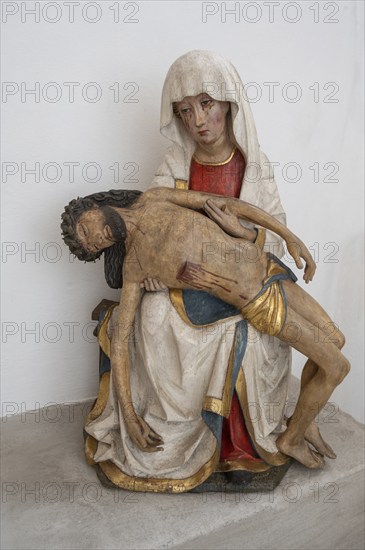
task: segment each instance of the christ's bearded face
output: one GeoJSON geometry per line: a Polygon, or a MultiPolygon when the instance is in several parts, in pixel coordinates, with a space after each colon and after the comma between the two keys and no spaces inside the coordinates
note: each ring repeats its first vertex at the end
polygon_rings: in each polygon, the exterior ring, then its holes
{"type": "Polygon", "coordinates": [[[78,220],[76,224],[76,234],[79,241],[85,249],[91,252],[98,252],[113,245],[126,237],[126,231],[124,222],[117,212],[107,205],[103,207],[96,207],[83,213],[78,220]]]}

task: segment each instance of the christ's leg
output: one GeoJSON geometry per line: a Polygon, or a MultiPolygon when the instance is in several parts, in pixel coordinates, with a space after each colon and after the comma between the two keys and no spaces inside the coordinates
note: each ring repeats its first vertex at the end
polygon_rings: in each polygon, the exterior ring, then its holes
{"type": "MultiPolygon", "coordinates": [[[[292,294],[296,304],[300,304],[300,313],[306,318],[311,319],[313,308],[317,308],[320,312],[321,316],[321,330],[326,334],[323,337],[326,342],[330,341],[336,345],[341,350],[345,342],[343,336],[326,312],[310,295],[305,294],[306,298],[303,302],[302,289],[297,285],[290,285],[292,294]]],[[[328,443],[323,440],[318,427],[314,420],[305,431],[305,439],[322,455],[332,459],[336,458],[336,454],[328,443]]],[[[301,379],[301,393],[305,386],[317,372],[318,366],[309,358],[303,368],[301,379]]],[[[313,337],[319,339],[318,325],[314,327],[313,337]]],[[[294,307],[298,310],[297,306],[294,307]]]]}
{"type": "Polygon", "coordinates": [[[305,442],[306,435],[310,438],[315,438],[317,444],[322,445],[311,425],[315,417],[327,402],[336,386],[340,383],[348,372],[350,367],[348,362],[339,350],[345,340],[338,330],[332,339],[327,331],[323,331],[323,327],[329,324],[334,325],[319,304],[297,285],[290,281],[285,281],[284,285],[288,306],[286,322],[279,338],[287,342],[312,360],[307,363],[306,371],[296,409],[287,429],[277,440],[278,448],[284,453],[292,456],[309,467],[313,468],[320,467],[323,463],[312,453],[305,442]]]}

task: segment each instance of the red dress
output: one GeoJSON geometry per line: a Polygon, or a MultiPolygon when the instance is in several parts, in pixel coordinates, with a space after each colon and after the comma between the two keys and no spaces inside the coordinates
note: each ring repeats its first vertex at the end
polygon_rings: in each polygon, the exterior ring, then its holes
{"type": "MultiPolygon", "coordinates": [[[[225,161],[221,163],[203,163],[199,161],[193,156],[190,168],[189,189],[199,191],[237,198],[239,197],[245,169],[245,159],[239,150],[235,148],[229,158],[225,161]]],[[[229,417],[223,419],[222,442],[220,458],[220,462],[243,460],[255,463],[262,462],[252,445],[250,439],[245,423],[242,411],[235,390],[232,399],[231,408],[229,417]]]]}

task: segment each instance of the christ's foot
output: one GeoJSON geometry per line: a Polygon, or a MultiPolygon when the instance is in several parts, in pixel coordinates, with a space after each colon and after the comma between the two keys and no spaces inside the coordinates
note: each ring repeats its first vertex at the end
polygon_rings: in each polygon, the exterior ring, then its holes
{"type": "Polygon", "coordinates": [[[331,459],[336,459],[336,454],[330,446],[330,445],[326,443],[322,437],[318,427],[313,420],[306,430],[304,436],[306,441],[307,441],[323,456],[325,456],[331,459]]]}
{"type": "Polygon", "coordinates": [[[313,469],[319,469],[324,467],[324,461],[323,457],[316,452],[311,450],[307,444],[304,439],[298,443],[292,443],[286,435],[286,432],[285,432],[279,436],[276,441],[277,448],[284,454],[293,458],[307,467],[313,469]]]}

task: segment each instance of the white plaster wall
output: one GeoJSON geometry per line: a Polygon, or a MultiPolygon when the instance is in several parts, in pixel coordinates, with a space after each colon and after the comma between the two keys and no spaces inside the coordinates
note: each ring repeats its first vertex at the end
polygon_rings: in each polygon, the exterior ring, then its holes
{"type": "MultiPolygon", "coordinates": [[[[85,264],[71,261],[60,237],[59,220],[64,205],[74,197],[118,187],[146,189],[168,144],[159,134],[159,104],[164,77],[171,63],[181,54],[195,48],[216,50],[231,59],[246,83],[255,83],[248,87],[252,103],[261,146],[276,166],[276,177],[290,227],[311,247],[318,262],[318,272],[309,290],[318,299],[347,336],[345,352],[352,363],[352,372],[332,398],[361,421],[363,412],[363,348],[362,249],[363,225],[362,120],[362,2],[166,2],[81,2],[39,2],[39,22],[25,10],[38,9],[35,2],[2,2],[3,22],[2,76],[7,94],[3,95],[2,208],[2,343],[2,414],[34,409],[43,404],[82,400],[96,394],[98,349],[90,323],[90,312],[102,297],[118,299],[118,292],[108,289],[103,278],[103,263],[85,264]],[[40,88],[39,102],[34,95],[20,95],[38,84],[40,88]],[[288,169],[287,163],[298,163],[302,174],[296,183],[294,168],[288,169]],[[102,98],[92,103],[94,88],[87,84],[96,82],[102,98]],[[37,163],[40,168],[39,181],[26,171],[37,163]],[[65,163],[76,162],[74,182],[65,163]],[[70,86],[63,83],[75,82],[73,103],[69,99],[70,86]],[[112,165],[119,164],[120,174],[115,183],[112,165]],[[89,167],[85,172],[86,163],[96,163],[102,174],[89,167]],[[138,170],[133,181],[125,180],[134,167],[138,170]],[[269,96],[269,83],[275,83],[273,98],[269,96]],[[301,98],[293,103],[296,90],[301,90],[301,98]],[[319,166],[319,176],[316,182],[313,166],[319,166]],[[115,101],[116,83],[119,83],[119,100],[115,101]],[[74,22],[70,22],[70,10],[74,9],[74,22]],[[53,166],[46,163],[58,163],[59,175],[53,166]],[[56,91],[62,96],[52,103],[56,91]],[[223,13],[232,8],[236,14],[223,13]],[[57,87],[45,86],[52,81],[57,87]]],[[[299,375],[305,358],[295,353],[294,370],[299,375]]]]}

